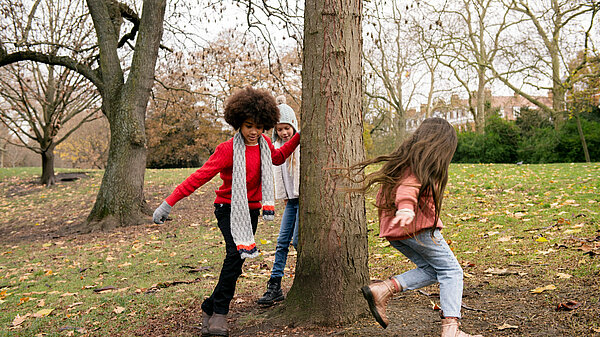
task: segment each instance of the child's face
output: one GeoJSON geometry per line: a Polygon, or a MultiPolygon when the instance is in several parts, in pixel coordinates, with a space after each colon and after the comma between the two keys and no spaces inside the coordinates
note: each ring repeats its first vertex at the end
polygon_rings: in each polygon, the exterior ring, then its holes
{"type": "Polygon", "coordinates": [[[244,139],[246,145],[257,145],[259,138],[263,132],[265,128],[261,125],[257,125],[255,121],[251,119],[247,119],[241,126],[240,131],[244,139]]]}
{"type": "Polygon", "coordinates": [[[276,125],[276,132],[278,136],[283,142],[287,142],[292,137],[294,133],[294,129],[293,128],[290,124],[284,123],[280,123],[276,125]]]}

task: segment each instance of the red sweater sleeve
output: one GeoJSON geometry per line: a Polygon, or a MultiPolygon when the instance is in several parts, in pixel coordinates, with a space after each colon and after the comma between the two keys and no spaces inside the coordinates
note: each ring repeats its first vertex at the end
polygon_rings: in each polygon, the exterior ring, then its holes
{"type": "Polygon", "coordinates": [[[180,200],[188,196],[211,179],[224,168],[232,165],[233,157],[233,151],[232,142],[225,142],[218,145],[215,151],[204,165],[178,185],[170,196],[166,198],[166,202],[171,206],[173,206],[180,200]]]}
{"type": "Polygon", "coordinates": [[[413,210],[416,214],[418,201],[417,200],[418,195],[421,184],[420,183],[414,174],[410,173],[410,174],[406,176],[396,190],[395,201],[396,209],[408,209],[413,210]]]}
{"type": "Polygon", "coordinates": [[[291,155],[299,144],[300,140],[300,134],[298,131],[293,137],[279,148],[277,149],[274,147],[269,137],[263,134],[263,136],[268,142],[271,151],[272,161],[273,165],[280,165],[284,163],[287,158],[291,155]]]}

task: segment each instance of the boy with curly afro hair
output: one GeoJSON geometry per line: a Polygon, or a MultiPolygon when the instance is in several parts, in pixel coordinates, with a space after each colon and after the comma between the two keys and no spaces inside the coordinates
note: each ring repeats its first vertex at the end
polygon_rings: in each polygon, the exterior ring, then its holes
{"type": "Polygon", "coordinates": [[[255,89],[249,86],[234,93],[225,103],[224,119],[237,131],[232,138],[218,145],[206,163],[182,182],[154,212],[153,219],[155,223],[162,224],[167,218],[173,206],[181,199],[188,196],[219,173],[223,183],[216,192],[214,204],[218,226],[224,238],[226,254],[218,281],[211,296],[202,303],[202,335],[228,336],[229,332],[227,318],[230,303],[234,295],[237,280],[241,273],[245,258],[257,257],[258,253],[254,239],[261,207],[264,220],[274,220],[274,195],[272,165],[282,165],[299,144],[299,132],[281,147],[276,150],[269,138],[263,132],[274,127],[279,120],[279,111],[274,97],[265,90],[255,89]]]}
{"type": "Polygon", "coordinates": [[[272,129],[278,122],[280,115],[276,100],[267,91],[259,89],[254,89],[249,86],[234,93],[231,97],[227,99],[225,107],[224,116],[225,121],[236,130],[240,129],[244,121],[251,119],[257,124],[263,126],[264,130],[272,129]]]}

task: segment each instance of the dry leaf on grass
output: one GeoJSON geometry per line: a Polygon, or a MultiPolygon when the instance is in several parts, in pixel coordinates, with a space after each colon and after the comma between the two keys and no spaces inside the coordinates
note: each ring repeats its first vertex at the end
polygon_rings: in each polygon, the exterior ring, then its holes
{"type": "Polygon", "coordinates": [[[32,315],[34,317],[38,318],[48,316],[51,314],[54,309],[42,309],[32,315]]]}
{"type": "Polygon", "coordinates": [[[539,287],[531,290],[531,293],[541,293],[545,291],[549,291],[557,289],[555,288],[557,287],[551,284],[543,287],[539,287]]]}
{"type": "Polygon", "coordinates": [[[12,326],[14,327],[19,326],[30,316],[30,313],[29,313],[22,316],[21,317],[18,313],[12,322],[12,326]]]}
{"type": "Polygon", "coordinates": [[[578,308],[581,304],[581,303],[571,300],[566,301],[568,302],[563,303],[559,303],[556,309],[556,311],[571,311],[578,308]]]}
{"type": "Polygon", "coordinates": [[[512,325],[505,323],[502,325],[497,327],[498,330],[513,329],[517,329],[520,327],[512,325]]]}
{"type": "Polygon", "coordinates": [[[569,279],[573,276],[572,275],[564,273],[557,273],[557,275],[556,276],[561,279],[569,279]]]}

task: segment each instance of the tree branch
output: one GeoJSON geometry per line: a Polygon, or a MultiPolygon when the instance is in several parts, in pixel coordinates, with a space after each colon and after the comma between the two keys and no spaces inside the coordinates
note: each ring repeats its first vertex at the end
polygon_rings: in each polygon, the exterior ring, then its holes
{"type": "Polygon", "coordinates": [[[0,54],[0,67],[14,63],[27,60],[32,61],[39,62],[51,65],[60,65],[77,72],[89,80],[101,90],[103,87],[102,80],[98,73],[86,64],[83,64],[65,56],[61,56],[51,55],[43,53],[31,51],[21,51],[8,54],[0,54]]]}

